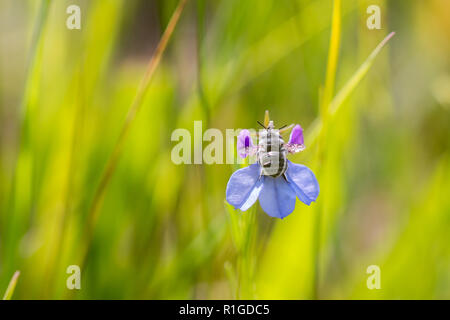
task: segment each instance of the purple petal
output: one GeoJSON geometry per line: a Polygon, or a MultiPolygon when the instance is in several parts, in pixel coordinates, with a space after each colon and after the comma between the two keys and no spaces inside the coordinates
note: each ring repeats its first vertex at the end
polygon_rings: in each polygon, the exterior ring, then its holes
{"type": "Polygon", "coordinates": [[[264,181],[262,189],[259,197],[259,201],[262,208],[269,216],[278,218],[282,219],[292,213],[295,207],[296,196],[294,191],[284,179],[283,177],[274,178],[269,176],[264,176],[264,181]]]}
{"type": "Polygon", "coordinates": [[[312,202],[316,200],[319,194],[319,185],[317,180],[313,172],[307,167],[303,165],[294,163],[288,160],[288,167],[286,173],[287,180],[289,181],[290,185],[293,189],[299,200],[308,205],[312,202]]]}
{"type": "Polygon", "coordinates": [[[238,136],[237,143],[237,147],[238,153],[241,158],[245,158],[249,155],[250,151],[250,149],[254,147],[249,130],[245,129],[241,130],[238,136]]]}
{"type": "Polygon", "coordinates": [[[226,198],[227,202],[234,206],[235,209],[240,209],[245,211],[256,202],[261,191],[263,179],[260,179],[260,166],[256,163],[245,168],[238,170],[232,174],[228,182],[226,190],[226,198]]]}
{"type": "Polygon", "coordinates": [[[303,145],[304,143],[303,130],[301,126],[297,124],[292,130],[290,135],[289,144],[298,145],[303,145]]]}

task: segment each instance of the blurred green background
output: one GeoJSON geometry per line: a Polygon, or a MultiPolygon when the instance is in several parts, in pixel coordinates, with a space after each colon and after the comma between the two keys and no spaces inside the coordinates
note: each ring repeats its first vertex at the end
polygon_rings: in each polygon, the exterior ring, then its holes
{"type": "Polygon", "coordinates": [[[12,299],[232,299],[237,298],[292,299],[450,299],[450,2],[445,0],[409,1],[358,0],[342,2],[339,56],[334,91],[338,93],[381,40],[391,31],[397,32],[376,58],[372,67],[334,116],[324,122],[318,143],[312,143],[310,135],[314,121],[320,117],[320,89],[325,83],[333,10],[333,0],[188,0],[127,138],[93,224],[90,208],[104,171],[149,60],[178,2],[173,0],[1,0],[0,9],[0,291],[2,296],[15,270],[21,271],[12,299]],[[245,214],[230,209],[224,202],[226,182],[238,165],[176,165],[171,162],[171,132],[178,127],[193,131],[193,120],[203,120],[203,128],[256,128],[256,120],[262,121],[266,108],[277,126],[299,122],[306,131],[306,150],[289,159],[307,165],[317,174],[322,191],[317,202],[309,208],[298,201],[295,211],[284,220],[269,218],[257,204],[245,214]],[[81,30],[66,29],[67,7],[73,3],[81,7],[81,30]],[[368,30],[366,8],[373,3],[381,7],[381,30],[368,30]],[[366,268],[371,265],[381,266],[381,290],[368,290],[366,268]],[[67,290],[68,265],[81,266],[81,290],[67,290]]]}

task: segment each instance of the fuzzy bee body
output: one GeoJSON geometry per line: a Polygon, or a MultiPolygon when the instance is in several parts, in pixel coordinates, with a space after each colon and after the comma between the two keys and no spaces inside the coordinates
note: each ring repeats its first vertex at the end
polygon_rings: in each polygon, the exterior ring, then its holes
{"type": "Polygon", "coordinates": [[[261,168],[261,175],[270,176],[275,178],[285,174],[287,167],[287,151],[285,147],[285,143],[278,130],[274,129],[272,120],[267,128],[267,129],[261,131],[259,135],[259,142],[257,156],[258,162],[261,168]]]}

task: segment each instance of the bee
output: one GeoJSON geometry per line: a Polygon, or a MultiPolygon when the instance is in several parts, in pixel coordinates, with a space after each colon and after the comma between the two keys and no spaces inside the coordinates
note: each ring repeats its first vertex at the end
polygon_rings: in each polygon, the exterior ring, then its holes
{"type": "Polygon", "coordinates": [[[274,128],[273,121],[270,121],[268,126],[264,127],[261,123],[264,129],[260,131],[257,155],[257,160],[261,168],[261,175],[274,177],[275,178],[285,174],[287,167],[287,151],[285,147],[285,143],[278,129],[274,128]]]}
{"type": "Polygon", "coordinates": [[[281,134],[286,132],[294,126],[283,126],[279,129],[275,129],[273,121],[266,121],[268,122],[267,126],[261,123],[262,122],[256,121],[264,128],[259,131],[258,138],[258,146],[252,146],[249,153],[256,156],[256,160],[260,167],[260,176],[269,176],[275,178],[282,176],[287,182],[287,178],[285,174],[288,166],[287,155],[299,152],[304,150],[303,137],[300,144],[298,141],[292,141],[292,136],[287,144],[284,140],[281,134]]]}

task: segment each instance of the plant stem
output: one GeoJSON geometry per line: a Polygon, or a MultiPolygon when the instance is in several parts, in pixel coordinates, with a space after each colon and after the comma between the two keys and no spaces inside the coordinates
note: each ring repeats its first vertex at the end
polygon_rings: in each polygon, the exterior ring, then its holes
{"type": "Polygon", "coordinates": [[[255,217],[256,217],[256,205],[246,212],[241,215],[242,220],[241,231],[243,235],[243,240],[239,249],[239,253],[237,262],[238,280],[236,299],[250,299],[254,298],[254,267],[255,263],[254,259],[254,242],[257,229],[255,217]]]}

